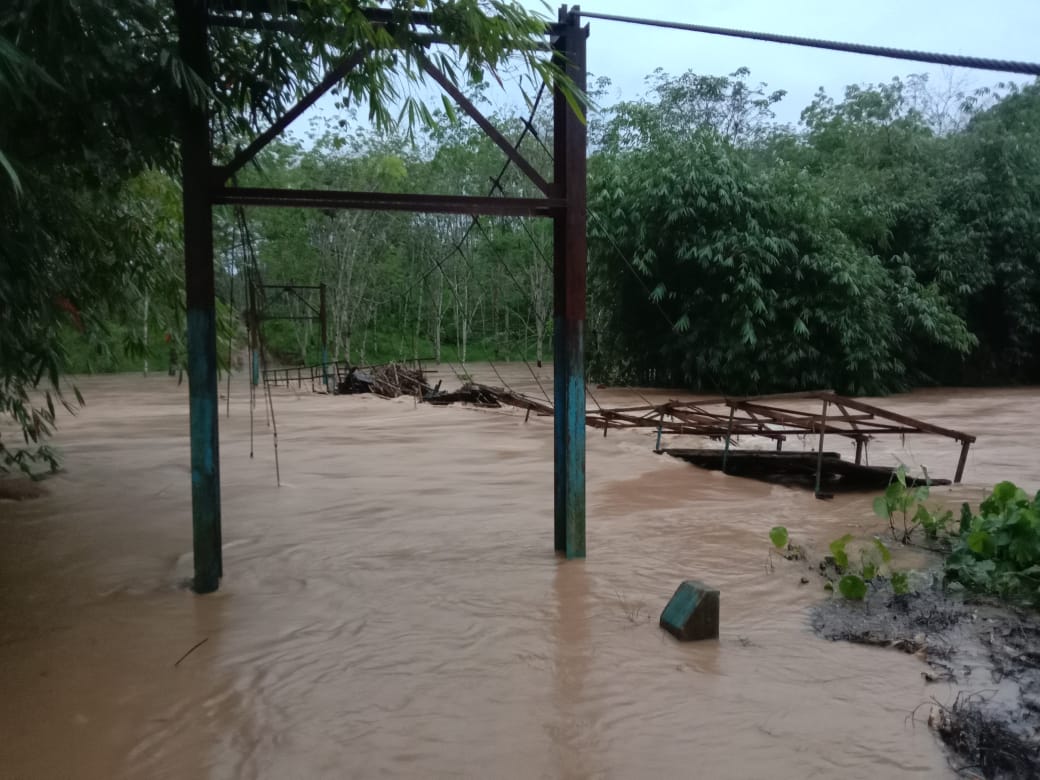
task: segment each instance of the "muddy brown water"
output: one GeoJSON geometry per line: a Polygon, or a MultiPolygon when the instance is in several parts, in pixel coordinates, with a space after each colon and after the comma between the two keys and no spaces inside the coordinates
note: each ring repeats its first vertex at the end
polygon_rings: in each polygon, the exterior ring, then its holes
{"type": "MultiPolygon", "coordinates": [[[[588,439],[588,559],[564,563],[552,552],[552,425],[507,412],[416,406],[412,400],[322,396],[283,390],[275,397],[283,485],[275,487],[271,441],[260,410],[254,459],[249,459],[249,418],[244,379],[235,379],[230,419],[220,417],[225,578],[219,593],[199,598],[179,587],[192,570],[186,391],[164,376],[84,379],[88,408],[60,423],[66,472],[47,482],[43,498],[0,505],[0,776],[16,778],[93,777],[568,777],[855,778],[952,776],[945,752],[925,724],[907,717],[932,696],[952,701],[958,688],[925,684],[920,661],[900,653],[821,640],[808,630],[807,608],[823,595],[818,582],[800,585],[801,569],[785,563],[767,572],[767,529],[784,523],[796,539],[820,549],[838,535],[878,530],[867,496],[842,496],[823,503],[805,491],[732,478],[653,454],[653,432],[590,432],[588,439]],[[656,618],[679,582],[692,576],[722,589],[721,641],[681,645],[659,630],[656,618]]],[[[936,490],[937,501],[976,500],[999,478],[1040,488],[1036,390],[928,391],[886,400],[892,408],[979,435],[962,486],[936,490]]],[[[947,440],[922,437],[872,449],[870,462],[925,462],[936,476],[951,475],[958,448],[947,440]]],[[[518,389],[539,391],[525,367],[498,367],[518,389]]],[[[600,403],[639,402],[632,390],[593,389],[600,403]]],[[[495,383],[486,365],[476,378],[495,383]]]]}

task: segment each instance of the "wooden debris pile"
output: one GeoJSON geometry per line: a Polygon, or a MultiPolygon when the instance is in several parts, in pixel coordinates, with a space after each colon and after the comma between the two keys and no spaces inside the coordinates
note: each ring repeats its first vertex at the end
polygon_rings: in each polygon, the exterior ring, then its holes
{"type": "Polygon", "coordinates": [[[399,363],[389,363],[384,365],[352,368],[337,383],[337,393],[342,394],[372,393],[387,398],[394,398],[405,395],[423,397],[435,391],[428,385],[424,372],[421,367],[412,367],[399,363]]]}
{"type": "Polygon", "coordinates": [[[425,401],[434,405],[447,405],[455,403],[467,403],[477,406],[489,408],[498,408],[504,406],[511,406],[549,416],[553,415],[553,407],[547,403],[532,399],[522,394],[501,388],[475,383],[466,383],[459,390],[452,392],[440,392],[435,390],[424,397],[425,401]]]}
{"type": "Polygon", "coordinates": [[[455,403],[467,403],[486,408],[499,408],[503,405],[498,400],[498,390],[473,383],[466,383],[455,392],[442,392],[438,390],[432,391],[424,397],[425,402],[435,405],[449,405],[455,403]]]}

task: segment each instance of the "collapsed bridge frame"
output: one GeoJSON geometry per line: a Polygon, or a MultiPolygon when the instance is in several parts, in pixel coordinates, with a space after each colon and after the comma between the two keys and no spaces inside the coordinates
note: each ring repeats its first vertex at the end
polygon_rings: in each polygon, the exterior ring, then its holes
{"type": "MultiPolygon", "coordinates": [[[[708,467],[718,466],[725,472],[730,461],[737,456],[731,455],[732,440],[741,436],[760,437],[774,440],[779,454],[788,436],[818,435],[818,444],[811,456],[815,463],[815,493],[820,496],[824,470],[864,476],[871,467],[862,465],[869,441],[880,436],[935,435],[953,439],[961,446],[953,483],[962,481],[970,446],[977,440],[974,435],[936,425],[826,390],[747,397],[722,397],[688,400],[670,400],[664,403],[612,408],[586,409],[586,424],[607,434],[610,429],[640,428],[657,429],[656,449],[708,467]],[[672,435],[694,435],[724,440],[724,451],[661,449],[661,436],[665,433],[672,435]],[[855,463],[843,464],[837,454],[823,451],[827,433],[847,438],[856,442],[855,463]],[[819,411],[802,408],[807,403],[821,403],[819,411]]],[[[552,405],[511,390],[478,385],[469,385],[460,392],[427,398],[433,404],[475,400],[483,405],[508,405],[541,415],[553,415],[552,405]]],[[[803,471],[806,464],[805,453],[788,458],[803,471]]],[[[875,474],[887,479],[891,470],[874,468],[875,474]]],[[[765,459],[768,454],[755,450],[754,457],[765,459]]]]}

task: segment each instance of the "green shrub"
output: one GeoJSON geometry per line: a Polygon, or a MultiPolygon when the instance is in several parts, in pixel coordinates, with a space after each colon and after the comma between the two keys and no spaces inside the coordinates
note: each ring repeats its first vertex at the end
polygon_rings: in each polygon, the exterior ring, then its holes
{"type": "Polygon", "coordinates": [[[948,584],[963,587],[971,591],[995,595],[1007,600],[1032,606],[1040,606],[1040,493],[1031,498],[1013,483],[1007,481],[997,484],[992,493],[981,505],[977,516],[972,516],[966,504],[961,519],[961,530],[945,563],[945,579],[948,584]]]}
{"type": "Polygon", "coordinates": [[[906,467],[901,465],[893,474],[894,478],[883,495],[874,499],[873,507],[876,515],[888,521],[893,539],[909,544],[916,529],[921,528],[926,538],[934,541],[949,532],[953,519],[952,512],[948,511],[934,514],[926,508],[922,502],[928,498],[930,490],[928,485],[909,487],[906,480],[907,472],[906,467]],[[897,529],[896,519],[901,519],[902,530],[897,529]]]}

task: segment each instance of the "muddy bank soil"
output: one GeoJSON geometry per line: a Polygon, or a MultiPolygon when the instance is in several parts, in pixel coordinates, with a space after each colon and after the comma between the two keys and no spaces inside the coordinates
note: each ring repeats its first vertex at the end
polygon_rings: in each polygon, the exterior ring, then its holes
{"type": "Polygon", "coordinates": [[[887,587],[872,589],[862,603],[836,598],[821,603],[810,613],[814,630],[827,639],[891,648],[920,657],[929,667],[921,673],[931,684],[953,686],[959,691],[952,703],[941,704],[938,695],[909,716],[912,722],[928,722],[952,751],[951,766],[964,776],[992,778],[1035,778],[1040,770],[1040,616],[986,600],[951,598],[936,584],[916,594],[896,595],[887,587]]]}
{"type": "Polygon", "coordinates": [[[47,489],[41,482],[28,479],[20,474],[0,477],[0,501],[24,501],[39,498],[47,494],[47,489]]]}

